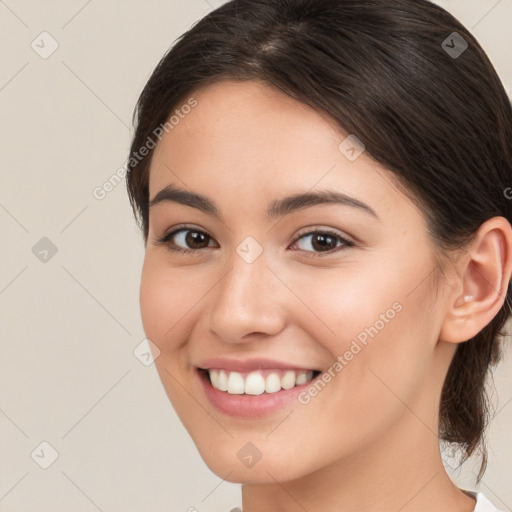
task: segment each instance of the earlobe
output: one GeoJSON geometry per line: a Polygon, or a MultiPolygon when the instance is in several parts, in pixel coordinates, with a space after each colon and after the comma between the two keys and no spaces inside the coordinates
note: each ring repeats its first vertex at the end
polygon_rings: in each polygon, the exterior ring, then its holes
{"type": "Polygon", "coordinates": [[[501,308],[505,300],[512,271],[512,228],[509,222],[503,217],[493,217],[481,225],[474,240],[465,254],[460,258],[458,278],[452,289],[439,337],[440,341],[458,343],[471,339],[492,321],[501,308]]]}

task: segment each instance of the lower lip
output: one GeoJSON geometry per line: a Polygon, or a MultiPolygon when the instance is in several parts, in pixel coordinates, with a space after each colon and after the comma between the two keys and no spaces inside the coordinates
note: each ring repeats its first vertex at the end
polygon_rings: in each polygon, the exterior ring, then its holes
{"type": "Polygon", "coordinates": [[[300,393],[314,382],[316,378],[287,390],[283,390],[273,393],[264,393],[260,395],[236,394],[230,394],[224,391],[218,390],[211,385],[207,371],[197,370],[198,375],[206,395],[209,400],[216,409],[227,415],[242,418],[253,418],[270,415],[282,409],[294,401],[300,393]]]}

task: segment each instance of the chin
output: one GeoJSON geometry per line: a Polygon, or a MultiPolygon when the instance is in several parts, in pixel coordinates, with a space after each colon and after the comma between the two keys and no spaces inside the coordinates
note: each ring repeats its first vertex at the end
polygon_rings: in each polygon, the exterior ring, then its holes
{"type": "Polygon", "coordinates": [[[308,473],[307,468],[294,462],[292,463],[282,452],[271,455],[262,454],[261,458],[251,465],[248,461],[245,465],[240,459],[244,460],[243,453],[238,459],[238,443],[235,442],[236,448],[217,446],[216,450],[211,450],[211,444],[204,450],[199,450],[200,455],[203,460],[209,469],[220,478],[231,483],[248,484],[271,484],[277,481],[284,482],[297,479],[304,476],[308,473]]]}

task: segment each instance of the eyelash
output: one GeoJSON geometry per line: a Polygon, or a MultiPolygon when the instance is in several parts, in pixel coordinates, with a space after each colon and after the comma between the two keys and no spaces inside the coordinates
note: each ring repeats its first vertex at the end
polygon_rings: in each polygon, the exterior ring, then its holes
{"type": "MultiPolygon", "coordinates": [[[[310,235],[321,234],[328,235],[340,241],[343,245],[325,252],[301,251],[308,254],[308,257],[321,257],[335,253],[344,247],[349,248],[353,247],[356,244],[328,229],[319,229],[300,234],[294,241],[292,245],[296,243],[302,238],[310,235]]],[[[191,231],[203,234],[209,237],[208,233],[200,229],[186,226],[181,226],[165,234],[161,239],[157,240],[157,244],[166,244],[169,250],[185,254],[192,254],[197,255],[202,249],[188,249],[178,246],[172,246],[168,243],[173,236],[182,231],[191,231]]]]}

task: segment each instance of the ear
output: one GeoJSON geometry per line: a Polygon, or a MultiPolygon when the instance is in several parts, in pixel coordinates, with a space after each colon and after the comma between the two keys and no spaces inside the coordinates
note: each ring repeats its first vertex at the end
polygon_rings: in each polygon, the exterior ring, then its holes
{"type": "Polygon", "coordinates": [[[504,304],[512,271],[512,228],[508,220],[503,217],[493,217],[481,225],[473,241],[458,263],[458,276],[450,293],[445,316],[439,336],[439,340],[454,343],[458,343],[471,339],[489,324],[504,304]]]}

